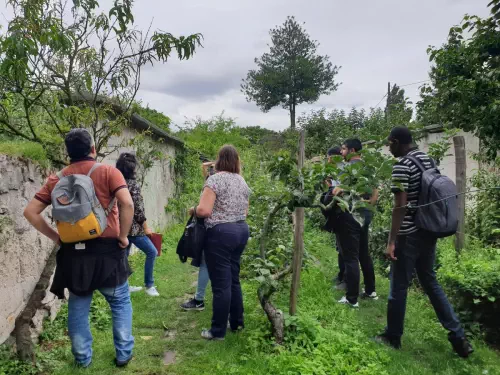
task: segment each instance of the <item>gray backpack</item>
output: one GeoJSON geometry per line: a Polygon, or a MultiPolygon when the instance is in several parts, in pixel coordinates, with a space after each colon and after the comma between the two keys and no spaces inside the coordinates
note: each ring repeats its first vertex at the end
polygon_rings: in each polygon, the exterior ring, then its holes
{"type": "Polygon", "coordinates": [[[107,209],[103,208],[96,195],[93,182],[90,176],[101,164],[95,163],[90,170],[87,175],[76,174],[64,176],[61,170],[57,175],[59,181],[55,186],[51,194],[51,199],[53,207],[52,214],[53,218],[56,222],[57,227],[60,238],[63,243],[75,243],[90,240],[101,236],[107,226],[107,217],[111,211],[115,203],[114,197],[107,209]]]}
{"type": "Polygon", "coordinates": [[[417,228],[425,230],[437,238],[441,238],[450,236],[456,233],[458,226],[458,218],[457,189],[455,183],[449,178],[441,174],[439,170],[432,161],[432,168],[426,169],[419,158],[412,155],[405,156],[414,163],[422,172],[420,192],[417,211],[415,217],[415,223],[417,228]]]}

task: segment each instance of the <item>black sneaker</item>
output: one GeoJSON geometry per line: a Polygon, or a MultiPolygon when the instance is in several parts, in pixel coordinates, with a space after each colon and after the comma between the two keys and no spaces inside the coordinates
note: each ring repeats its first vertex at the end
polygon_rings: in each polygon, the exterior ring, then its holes
{"type": "Polygon", "coordinates": [[[91,361],[86,365],[83,364],[75,361],[74,363],[74,367],[76,368],[80,368],[85,369],[91,366],[92,365],[92,361],[91,361]]]}
{"type": "Polygon", "coordinates": [[[231,332],[236,333],[242,331],[244,328],[244,324],[238,325],[236,329],[232,329],[230,324],[228,321],[227,330],[228,328],[231,332]]]}
{"type": "Polygon", "coordinates": [[[132,355],[130,358],[124,361],[120,361],[115,358],[114,361],[116,367],[121,368],[126,367],[132,359],[132,355]]]}
{"type": "Polygon", "coordinates": [[[186,311],[203,311],[205,307],[204,302],[205,301],[199,301],[193,298],[193,299],[190,300],[180,305],[181,308],[186,311]]]}
{"type": "Polygon", "coordinates": [[[468,356],[474,352],[474,350],[472,346],[468,340],[464,337],[460,338],[455,338],[453,339],[449,338],[449,340],[452,345],[453,349],[459,356],[463,358],[467,358],[468,356]]]}
{"type": "Polygon", "coordinates": [[[384,332],[384,333],[378,335],[374,337],[374,341],[378,343],[384,344],[390,346],[395,349],[401,349],[401,342],[399,338],[392,337],[388,335],[384,332]]]}

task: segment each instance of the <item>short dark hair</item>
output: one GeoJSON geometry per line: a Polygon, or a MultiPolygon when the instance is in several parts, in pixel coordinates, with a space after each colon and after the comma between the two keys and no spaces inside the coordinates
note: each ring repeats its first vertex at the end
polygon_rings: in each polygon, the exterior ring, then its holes
{"type": "Polygon", "coordinates": [[[65,145],[69,156],[71,160],[77,160],[82,159],[86,157],[91,153],[94,142],[92,137],[87,129],[81,128],[76,128],[68,132],[65,138],[65,145]]]}
{"type": "Polygon", "coordinates": [[[126,152],[121,154],[118,159],[116,163],[116,167],[123,175],[125,179],[135,179],[135,173],[137,165],[137,160],[135,155],[131,153],[126,152]]]}
{"type": "Polygon", "coordinates": [[[218,172],[223,172],[221,171],[240,174],[240,162],[239,155],[235,147],[231,145],[224,145],[219,151],[215,166],[215,170],[218,172]]]}
{"type": "Polygon", "coordinates": [[[336,146],[329,148],[327,152],[327,156],[337,155],[341,155],[341,148],[339,146],[336,146]]]}
{"type": "Polygon", "coordinates": [[[346,146],[348,150],[354,149],[356,153],[362,150],[362,144],[360,140],[356,138],[351,138],[353,139],[348,139],[343,142],[343,146],[344,144],[346,146]]]}
{"type": "Polygon", "coordinates": [[[400,126],[392,129],[390,134],[388,138],[390,140],[397,140],[400,144],[404,145],[408,145],[413,143],[412,134],[410,130],[406,127],[400,126]]]}

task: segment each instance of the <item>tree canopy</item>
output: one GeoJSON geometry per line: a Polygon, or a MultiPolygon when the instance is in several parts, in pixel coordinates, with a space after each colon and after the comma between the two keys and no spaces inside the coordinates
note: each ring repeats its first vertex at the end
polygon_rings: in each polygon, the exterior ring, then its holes
{"type": "Polygon", "coordinates": [[[253,101],[265,112],[279,105],[290,111],[291,129],[295,128],[295,114],[296,106],[302,103],[314,103],[323,94],[328,94],[336,90],[338,86],[334,79],[340,68],[332,65],[328,56],[317,55],[318,42],[311,39],[303,27],[292,17],[288,17],[283,25],[270,30],[271,40],[270,51],[255,59],[258,69],[249,71],[241,86],[242,91],[246,96],[248,101],[253,101]]]}
{"type": "Polygon", "coordinates": [[[9,138],[30,141],[42,144],[49,151],[51,159],[62,163],[60,146],[67,131],[75,127],[88,127],[94,137],[98,153],[103,156],[111,136],[116,135],[129,120],[130,110],[140,85],[140,72],[144,65],[167,61],[172,53],[176,53],[179,59],[189,59],[201,43],[202,36],[198,34],[176,37],[169,33],[149,30],[144,32],[135,27],[131,0],[114,0],[109,12],[101,12],[99,5],[95,0],[73,0],[71,8],[67,3],[55,0],[8,0],[7,3],[14,15],[4,33],[0,35],[0,132],[9,138]]]}
{"type": "Polygon", "coordinates": [[[448,127],[453,127],[472,132],[480,139],[489,159],[495,159],[500,148],[500,12],[500,0],[495,0],[490,3],[491,9],[491,16],[485,19],[475,16],[466,15],[460,25],[450,29],[449,35],[446,43],[441,48],[431,47],[427,50],[431,60],[434,64],[431,69],[430,76],[431,83],[423,87],[421,91],[421,101],[417,104],[419,121],[430,123],[440,123],[448,127]]]}

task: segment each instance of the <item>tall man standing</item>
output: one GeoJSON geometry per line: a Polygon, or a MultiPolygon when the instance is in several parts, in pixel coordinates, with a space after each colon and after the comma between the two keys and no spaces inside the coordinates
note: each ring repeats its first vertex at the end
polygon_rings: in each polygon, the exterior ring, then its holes
{"type": "MultiPolygon", "coordinates": [[[[361,265],[364,280],[365,288],[361,296],[368,299],[377,300],[378,298],[375,289],[375,273],[372,259],[369,253],[368,245],[369,225],[372,219],[372,212],[368,209],[364,208],[360,210],[360,214],[363,219],[363,225],[359,224],[350,212],[344,212],[338,209],[336,220],[336,229],[337,239],[345,267],[345,281],[347,285],[346,295],[337,302],[345,304],[355,308],[359,308],[358,299],[359,294],[360,275],[359,266],[361,265]]],[[[362,149],[362,145],[360,139],[348,139],[342,145],[341,149],[342,155],[346,161],[346,165],[352,165],[361,162],[361,157],[359,153],[362,149]]],[[[378,192],[375,188],[372,194],[368,194],[362,198],[373,205],[377,202],[378,192]]],[[[333,191],[333,195],[339,195],[344,193],[340,187],[336,187],[333,191]]]]}
{"type": "Polygon", "coordinates": [[[473,348],[467,340],[463,329],[436,277],[435,266],[436,245],[437,239],[417,228],[415,224],[416,209],[407,208],[408,202],[412,206],[417,206],[421,188],[421,172],[417,165],[408,156],[419,159],[426,169],[432,168],[432,162],[429,156],[419,150],[413,143],[411,131],[404,127],[397,127],[392,130],[388,139],[391,153],[398,158],[398,162],[394,165],[392,175],[392,190],[395,197],[391,229],[386,252],[387,257],[392,261],[390,292],[388,303],[387,325],[384,333],[375,337],[376,341],[387,344],[397,349],[401,348],[401,338],[403,333],[407,294],[408,288],[415,269],[421,285],[428,296],[442,326],[449,331],[448,338],[457,354],[465,358],[473,352],[473,348]]]}
{"type": "Polygon", "coordinates": [[[81,243],[61,243],[58,232],[48,225],[41,214],[52,202],[51,194],[60,179],[57,175],[51,175],[46,183],[29,203],[24,213],[27,220],[41,233],[62,246],[57,255],[57,266],[51,291],[62,299],[64,295],[64,287],[70,290],[68,306],[68,330],[72,345],[72,351],[77,366],[87,368],[92,362],[92,337],[89,325],[89,312],[94,290],[99,290],[109,304],[112,312],[113,334],[116,354],[115,363],[117,367],[123,367],[131,360],[134,341],[132,334],[132,309],[127,279],[130,272],[125,250],[129,244],[127,236],[130,229],[134,212],[133,202],[123,175],[114,167],[107,165],[96,165],[96,151],[94,141],[86,129],[73,129],[66,135],[65,142],[67,151],[72,163],[58,174],[62,178],[73,174],[88,175],[92,180],[96,196],[100,203],[108,212],[106,228],[100,237],[81,243]],[[115,197],[121,209],[119,213],[113,197],[115,197]]]}

